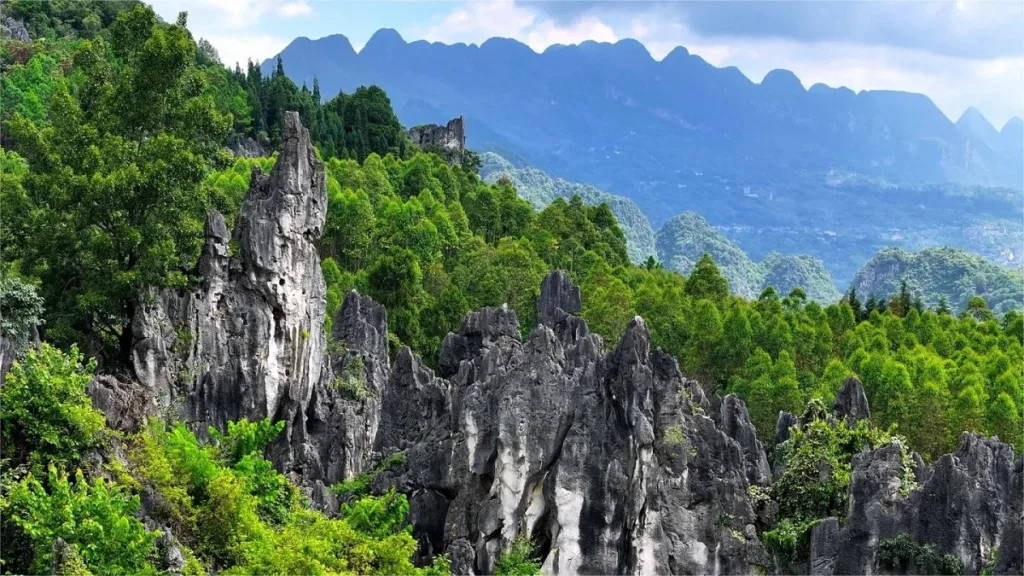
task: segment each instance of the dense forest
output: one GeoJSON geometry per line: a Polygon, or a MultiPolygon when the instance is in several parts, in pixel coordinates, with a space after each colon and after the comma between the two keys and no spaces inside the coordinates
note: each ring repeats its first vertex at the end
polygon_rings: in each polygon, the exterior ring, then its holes
{"type": "MultiPolygon", "coordinates": [[[[140,3],[10,1],[3,4],[5,14],[25,23],[33,40],[3,42],[2,256],[0,286],[3,337],[24,352],[0,392],[4,455],[1,501],[4,572],[145,573],[158,571],[153,561],[163,535],[134,518],[142,497],[151,499],[186,551],[185,573],[447,573],[444,556],[427,568],[414,568],[406,496],[341,486],[349,501],[334,515],[310,510],[289,480],[274,470],[264,453],[283,423],[241,421],[203,434],[168,415],[128,435],[109,429],[84,392],[95,373],[129,371],[133,316],[151,287],[186,287],[195,282],[205,213],[216,208],[230,221],[237,215],[254,165],[269,171],[276,158],[235,158],[223,148],[230,138],[244,137],[279,145],[283,111],[298,110],[327,167],[328,213],[321,250],[329,319],[353,287],[387,306],[392,342],[408,345],[430,363],[436,363],[442,339],[474,308],[507,304],[527,332],[537,323],[535,307],[541,280],[550,270],[564,269],[583,290],[583,317],[606,342],[617,342],[636,314],[645,319],[654,343],[678,358],[682,369],[712,393],[734,393],[747,401],[752,421],[768,447],[780,410],[801,414],[809,401],[831,401],[846,376],[862,379],[882,442],[900,433],[927,461],[953,449],[963,429],[989,434],[1022,448],[1024,317],[1014,309],[998,317],[976,296],[960,311],[942,303],[929,309],[904,287],[892,295],[850,295],[824,307],[798,288],[781,295],[769,287],[753,300],[730,295],[728,282],[710,257],[700,258],[687,278],[650,258],[641,266],[630,263],[624,234],[607,203],[588,207],[578,196],[556,199],[538,213],[507,180],[486,184],[471,166],[453,165],[410,144],[382,89],[370,87],[324,99],[317,85],[298,87],[279,70],[266,79],[256,66],[230,71],[222,66],[212,46],[189,36],[185,13],[170,25],[140,3]],[[112,445],[124,459],[101,456],[112,445]]],[[[532,573],[538,568],[521,548],[513,548],[499,564],[504,573],[532,573]]]]}

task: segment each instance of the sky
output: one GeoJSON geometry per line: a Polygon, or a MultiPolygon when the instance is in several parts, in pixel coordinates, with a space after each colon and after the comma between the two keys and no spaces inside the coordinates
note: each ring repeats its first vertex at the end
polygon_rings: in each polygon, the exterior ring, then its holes
{"type": "Polygon", "coordinates": [[[889,89],[926,93],[954,122],[970,105],[979,109],[998,130],[1012,116],[1024,117],[1024,0],[892,1],[731,1],[689,2],[615,1],[423,0],[154,0],[153,6],[165,20],[173,21],[180,10],[189,11],[189,27],[195,37],[210,40],[226,64],[271,58],[296,37],[316,38],[343,33],[358,51],[378,28],[394,28],[408,41],[423,39],[447,43],[480,43],[493,36],[518,39],[539,52],[553,44],[573,44],[588,40],[613,42],[627,37],[641,41],[656,60],[680,45],[716,66],[735,66],[757,83],[773,68],[792,69],[807,88],[817,82],[859,90],[889,89]]]}

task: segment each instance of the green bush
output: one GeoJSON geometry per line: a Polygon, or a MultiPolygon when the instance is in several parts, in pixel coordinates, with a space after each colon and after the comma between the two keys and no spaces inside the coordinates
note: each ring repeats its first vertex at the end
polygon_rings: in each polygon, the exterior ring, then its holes
{"type": "Polygon", "coordinates": [[[401,453],[395,453],[388,457],[372,470],[345,481],[341,482],[330,487],[330,491],[335,494],[342,496],[364,496],[370,493],[370,484],[375,476],[388,470],[405,462],[405,456],[401,453]]]}
{"type": "Polygon", "coordinates": [[[156,572],[147,560],[156,552],[154,543],[161,533],[148,530],[136,517],[140,498],[128,496],[119,486],[109,486],[101,477],[90,484],[79,469],[73,483],[51,463],[45,486],[30,473],[24,479],[9,486],[0,503],[0,513],[26,536],[32,550],[31,573],[49,573],[52,568],[54,542],[58,536],[75,549],[87,567],[97,574],[150,574],[156,572]]]}
{"type": "Polygon", "coordinates": [[[374,538],[386,538],[397,534],[406,533],[411,534],[411,527],[406,522],[409,506],[406,496],[392,490],[380,497],[373,497],[367,496],[360,498],[351,504],[344,504],[341,508],[341,515],[355,530],[374,538]]]}
{"type": "Polygon", "coordinates": [[[948,576],[960,576],[962,569],[962,565],[959,559],[953,554],[939,555],[932,544],[920,544],[912,540],[909,534],[900,534],[898,536],[880,541],[878,545],[878,562],[881,567],[886,569],[904,573],[911,570],[919,574],[930,574],[948,576]]]}
{"type": "Polygon", "coordinates": [[[11,457],[14,464],[31,463],[37,474],[44,474],[48,463],[54,463],[65,469],[77,464],[83,450],[97,445],[105,424],[104,416],[93,408],[85,390],[92,377],[94,363],[83,364],[83,359],[76,346],[66,354],[44,343],[36,350],[30,350],[22,360],[14,364],[0,393],[0,420],[3,426],[3,442],[7,457],[11,457]]]}
{"type": "Polygon", "coordinates": [[[540,573],[540,562],[534,558],[535,551],[531,542],[527,537],[521,535],[515,539],[511,545],[500,554],[495,564],[494,572],[495,576],[533,576],[540,573]]]}
{"type": "Polygon", "coordinates": [[[221,433],[213,427],[208,428],[211,437],[218,445],[222,459],[230,466],[236,464],[246,456],[253,454],[263,455],[264,451],[285,428],[287,422],[281,421],[274,423],[269,418],[254,423],[244,418],[238,421],[228,423],[226,435],[221,433]]]}
{"type": "Polygon", "coordinates": [[[794,428],[788,441],[776,447],[776,460],[785,464],[785,470],[771,488],[772,497],[779,503],[779,516],[798,523],[834,516],[842,519],[846,516],[852,457],[866,448],[876,449],[889,444],[899,445],[904,458],[903,485],[907,492],[913,485],[913,472],[911,468],[910,454],[902,438],[872,427],[864,420],[851,427],[844,419],[830,424],[812,401],[805,416],[817,415],[802,428],[794,428]]]}

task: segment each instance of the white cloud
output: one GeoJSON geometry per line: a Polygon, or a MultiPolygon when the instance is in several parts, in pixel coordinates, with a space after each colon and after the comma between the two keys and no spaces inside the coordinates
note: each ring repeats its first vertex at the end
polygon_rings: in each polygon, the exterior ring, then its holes
{"type": "Polygon", "coordinates": [[[449,43],[462,42],[479,44],[491,37],[507,37],[523,40],[535,21],[536,14],[533,10],[516,4],[511,0],[497,0],[493,2],[475,1],[467,2],[458,6],[438,23],[422,31],[420,35],[426,40],[449,43]]]}
{"type": "Polygon", "coordinates": [[[450,43],[463,42],[479,44],[492,37],[512,38],[522,42],[539,52],[554,44],[577,44],[586,40],[613,42],[619,39],[612,28],[596,17],[587,16],[564,25],[548,19],[538,22],[537,12],[531,8],[508,0],[470,1],[458,6],[439,22],[418,33],[414,29],[412,33],[427,40],[450,43]]]}
{"type": "Polygon", "coordinates": [[[294,0],[284,3],[273,0],[153,0],[152,4],[156,12],[167,21],[174,21],[179,11],[187,11],[189,28],[195,38],[205,38],[216,48],[223,63],[232,68],[237,61],[244,67],[248,59],[258,62],[279,53],[292,38],[280,37],[264,31],[261,22],[272,16],[291,18],[312,14],[312,6],[305,0],[294,0]]]}
{"type": "Polygon", "coordinates": [[[291,39],[264,34],[232,34],[230,35],[211,35],[206,37],[218,51],[220,58],[224,65],[233,68],[236,62],[240,64],[244,71],[248,59],[252,59],[257,64],[277,54],[289,43],[291,39]]]}
{"type": "Polygon", "coordinates": [[[301,1],[289,2],[281,5],[278,9],[278,13],[286,17],[306,16],[312,13],[312,7],[303,0],[299,0],[301,1]]]}

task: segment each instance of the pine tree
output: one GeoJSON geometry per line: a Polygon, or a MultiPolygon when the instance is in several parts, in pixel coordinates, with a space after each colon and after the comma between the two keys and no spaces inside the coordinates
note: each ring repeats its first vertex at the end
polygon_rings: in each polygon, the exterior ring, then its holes
{"type": "Polygon", "coordinates": [[[690,277],[686,280],[685,292],[694,299],[707,299],[713,302],[720,302],[725,300],[729,295],[728,283],[708,254],[704,253],[700,260],[696,263],[690,277]]]}

